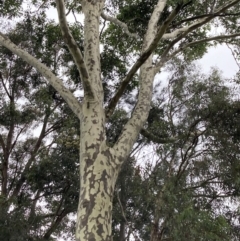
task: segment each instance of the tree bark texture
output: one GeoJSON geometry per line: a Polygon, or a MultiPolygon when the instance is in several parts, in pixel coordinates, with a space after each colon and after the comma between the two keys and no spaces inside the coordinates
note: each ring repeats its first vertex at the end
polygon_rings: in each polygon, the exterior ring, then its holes
{"type": "Polygon", "coordinates": [[[111,240],[111,235],[112,201],[115,183],[117,178],[117,174],[120,167],[116,162],[116,157],[113,150],[106,145],[105,138],[104,123],[105,125],[105,114],[102,105],[95,101],[96,102],[88,102],[83,104],[83,113],[84,117],[81,121],[81,131],[80,154],[80,197],[78,211],[76,235],[77,240],[111,240]]]}

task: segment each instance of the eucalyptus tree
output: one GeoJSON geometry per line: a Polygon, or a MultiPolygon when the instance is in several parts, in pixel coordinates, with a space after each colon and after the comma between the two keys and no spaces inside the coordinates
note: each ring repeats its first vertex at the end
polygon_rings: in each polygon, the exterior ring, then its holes
{"type": "MultiPolygon", "coordinates": [[[[80,77],[84,98],[80,101],[59,76],[33,51],[29,52],[24,41],[19,42],[1,32],[0,37],[0,44],[8,49],[37,70],[53,87],[66,102],[80,122],[80,179],[79,202],[77,214],[76,240],[111,240],[112,202],[115,184],[122,165],[129,155],[140,133],[157,142],[163,142],[162,138],[158,138],[144,129],[151,106],[154,79],[164,66],[177,55],[186,63],[203,55],[212,41],[221,43],[225,41],[236,45],[240,34],[238,23],[240,0],[197,1],[191,0],[153,0],[145,2],[141,1],[88,1],[84,0],[70,1],[56,0],[56,2],[43,2],[42,4],[32,1],[31,5],[38,4],[38,9],[46,9],[47,3],[56,6],[63,40],[68,48],[80,77]],[[116,109],[129,85],[137,87],[138,93],[134,107],[131,112],[128,120],[113,145],[106,140],[106,133],[107,123],[116,109]],[[109,98],[104,98],[104,92],[103,85],[111,86],[112,80],[101,72],[101,54],[99,49],[103,43],[103,54],[106,59],[111,59],[113,53],[118,64],[117,68],[122,67],[127,71],[115,76],[114,82],[116,87],[111,89],[109,98]],[[81,39],[76,39],[68,25],[66,15],[70,12],[81,12],[84,16],[83,34],[81,39]],[[211,36],[211,29],[218,27],[224,31],[217,35],[211,36]]],[[[3,17],[9,18],[12,13],[8,0],[1,5],[3,17]]]]}

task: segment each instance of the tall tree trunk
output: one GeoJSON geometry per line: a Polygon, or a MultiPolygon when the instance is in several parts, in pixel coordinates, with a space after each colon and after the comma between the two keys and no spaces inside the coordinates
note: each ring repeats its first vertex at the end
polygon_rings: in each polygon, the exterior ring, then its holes
{"type": "Polygon", "coordinates": [[[89,159],[85,161],[84,165],[81,166],[81,179],[80,198],[78,211],[77,226],[76,236],[78,241],[82,240],[95,241],[111,241],[111,231],[112,209],[112,202],[114,187],[116,180],[116,171],[111,165],[112,158],[108,156],[107,152],[103,151],[98,154],[96,160],[89,159]]]}
{"type": "Polygon", "coordinates": [[[84,103],[83,108],[83,112],[84,116],[81,122],[81,132],[80,155],[80,196],[77,219],[76,240],[100,241],[106,241],[111,240],[112,203],[114,188],[120,167],[116,161],[116,157],[113,149],[107,147],[105,140],[105,115],[103,107],[97,102],[92,102],[90,103],[84,103]]]}

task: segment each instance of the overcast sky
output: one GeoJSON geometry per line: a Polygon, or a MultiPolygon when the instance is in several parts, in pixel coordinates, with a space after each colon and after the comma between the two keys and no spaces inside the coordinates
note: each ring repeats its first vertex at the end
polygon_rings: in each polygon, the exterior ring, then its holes
{"type": "Polygon", "coordinates": [[[210,48],[207,54],[206,53],[202,59],[198,61],[203,68],[204,72],[208,72],[209,71],[211,67],[218,67],[223,73],[223,74],[226,78],[230,78],[234,76],[237,72],[239,68],[235,61],[233,57],[230,49],[225,45],[218,45],[220,46],[210,48]]]}

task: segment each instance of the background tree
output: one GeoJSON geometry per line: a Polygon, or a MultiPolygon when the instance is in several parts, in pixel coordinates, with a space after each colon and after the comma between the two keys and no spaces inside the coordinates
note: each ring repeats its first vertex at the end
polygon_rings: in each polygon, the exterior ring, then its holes
{"type": "MultiPolygon", "coordinates": [[[[71,113],[62,99],[56,92],[41,76],[34,68],[6,49],[1,46],[1,116],[0,120],[1,128],[0,142],[1,146],[1,201],[0,236],[2,240],[34,240],[41,237],[47,240],[58,225],[63,220],[67,221],[66,215],[76,209],[77,202],[72,204],[72,199],[78,199],[77,193],[79,182],[76,172],[77,166],[76,159],[79,151],[70,148],[77,142],[74,128],[79,128],[77,120],[71,113]],[[33,133],[29,130],[38,128],[37,132],[33,133]],[[67,142],[71,135],[72,144],[67,142]],[[62,167],[56,172],[56,165],[62,167]],[[62,173],[58,172],[61,168],[62,173]]],[[[30,51],[35,53],[53,72],[58,73],[66,61],[67,53],[57,47],[62,44],[60,29],[52,22],[45,22],[45,15],[43,14],[28,21],[20,23],[8,35],[30,51]],[[26,32],[31,33],[26,36],[26,32]]]]}

